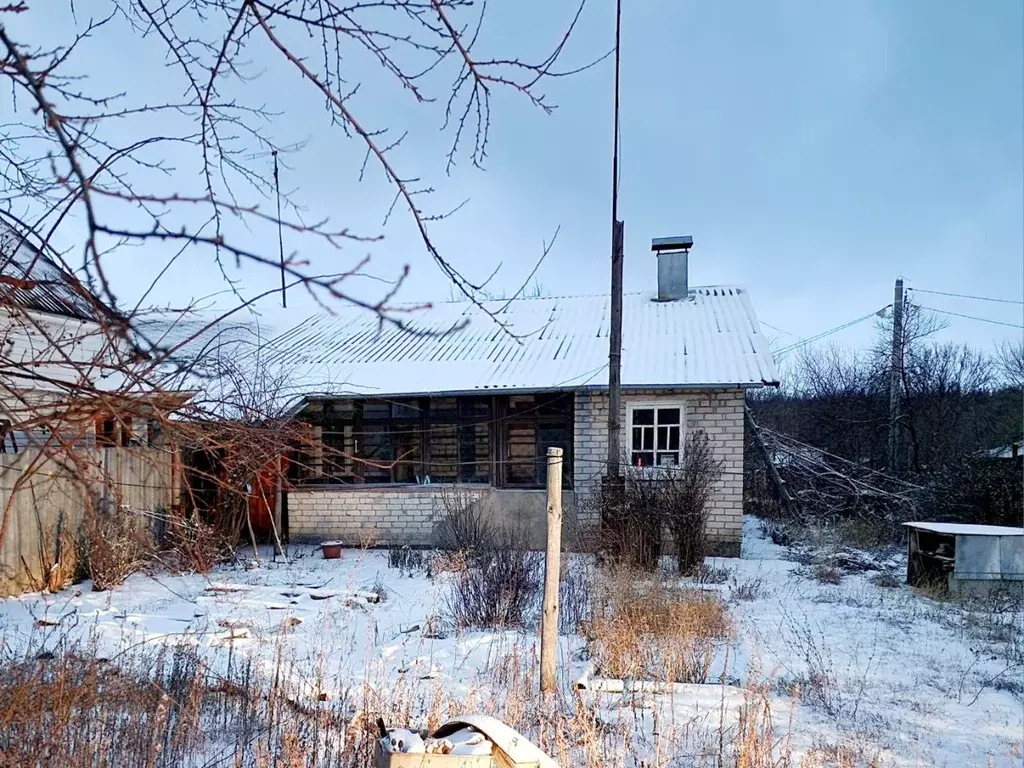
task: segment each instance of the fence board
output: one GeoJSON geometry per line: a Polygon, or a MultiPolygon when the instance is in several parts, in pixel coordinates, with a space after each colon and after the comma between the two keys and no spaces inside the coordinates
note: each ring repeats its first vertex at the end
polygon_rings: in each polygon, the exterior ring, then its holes
{"type": "Polygon", "coordinates": [[[112,513],[142,515],[153,528],[154,512],[170,510],[178,499],[176,466],[171,452],[149,448],[105,448],[76,453],[74,462],[58,461],[33,449],[14,454],[0,454],[0,514],[7,514],[7,525],[0,546],[0,596],[61,584],[75,572],[77,556],[75,542],[82,534],[88,492],[107,500],[112,513]]]}

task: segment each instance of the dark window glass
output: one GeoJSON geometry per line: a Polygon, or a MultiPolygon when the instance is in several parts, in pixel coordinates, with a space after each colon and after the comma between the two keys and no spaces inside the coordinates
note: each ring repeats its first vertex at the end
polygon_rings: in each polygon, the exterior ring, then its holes
{"type": "Polygon", "coordinates": [[[451,482],[458,478],[458,458],[457,425],[434,425],[429,432],[429,441],[430,463],[428,472],[432,482],[451,482]]]}
{"type": "Polygon", "coordinates": [[[532,423],[509,423],[507,427],[507,446],[508,452],[507,477],[509,484],[536,484],[536,425],[532,423]]]}
{"type": "Polygon", "coordinates": [[[391,482],[391,464],[393,460],[394,450],[394,445],[390,431],[386,425],[372,426],[367,424],[362,434],[359,456],[363,461],[363,478],[366,483],[384,483],[391,482]]]}
{"type": "Polygon", "coordinates": [[[422,411],[417,401],[414,400],[410,401],[398,401],[391,404],[392,412],[392,418],[399,420],[417,420],[420,418],[422,411]]]}
{"type": "Polygon", "coordinates": [[[383,401],[364,401],[362,409],[362,415],[365,420],[382,420],[390,418],[391,414],[391,408],[390,403],[383,401]]]}
{"type": "Polygon", "coordinates": [[[508,409],[510,413],[517,414],[536,413],[536,398],[532,395],[513,395],[508,398],[508,409]]]}
{"type": "Polygon", "coordinates": [[[632,412],[633,416],[633,425],[654,425],[654,409],[636,409],[632,412]]]}
{"type": "Polygon", "coordinates": [[[643,430],[637,426],[632,429],[632,450],[642,450],[642,438],[643,430]]]}
{"type": "Polygon", "coordinates": [[[447,398],[431,398],[429,402],[428,413],[431,418],[455,418],[458,414],[458,403],[457,399],[453,397],[447,398]]]}
{"type": "Polygon", "coordinates": [[[460,417],[478,419],[486,419],[490,414],[490,398],[486,397],[465,397],[459,399],[459,404],[458,408],[460,417]]]}
{"type": "Polygon", "coordinates": [[[658,425],[680,424],[680,408],[658,408],[658,425]]]}
{"type": "Polygon", "coordinates": [[[653,452],[639,452],[634,454],[634,466],[645,467],[653,466],[654,462],[654,456],[653,452]]]}
{"type": "Polygon", "coordinates": [[[459,478],[465,482],[488,482],[490,478],[490,428],[488,424],[470,424],[459,427],[459,478]]]}

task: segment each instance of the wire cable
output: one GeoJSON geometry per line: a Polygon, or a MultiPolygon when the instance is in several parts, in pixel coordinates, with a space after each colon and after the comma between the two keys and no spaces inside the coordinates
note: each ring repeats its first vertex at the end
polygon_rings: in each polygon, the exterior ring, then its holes
{"type": "Polygon", "coordinates": [[[888,309],[889,304],[880,309],[868,313],[862,316],[836,327],[827,330],[815,335],[776,350],[775,355],[781,355],[786,354],[802,346],[824,338],[858,324],[866,320],[878,315],[888,309]]]}
{"type": "Polygon", "coordinates": [[[1024,305],[1024,301],[1020,300],[1013,300],[956,293],[910,287],[907,290],[923,293],[951,297],[1010,304],[1019,305],[1024,305]]]}
{"type": "Polygon", "coordinates": [[[1020,325],[971,315],[933,308],[921,305],[916,305],[921,309],[962,318],[1018,329],[1024,329],[1024,325],[1020,325]]]}

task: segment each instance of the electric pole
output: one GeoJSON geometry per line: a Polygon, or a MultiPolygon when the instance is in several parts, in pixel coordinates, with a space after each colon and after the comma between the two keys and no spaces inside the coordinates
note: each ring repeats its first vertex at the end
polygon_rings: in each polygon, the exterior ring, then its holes
{"type": "Polygon", "coordinates": [[[903,324],[903,280],[899,277],[895,282],[893,309],[892,347],[890,373],[890,400],[888,460],[889,471],[895,473],[900,469],[900,441],[901,393],[904,353],[903,324]]]}
{"type": "Polygon", "coordinates": [[[609,393],[607,476],[609,482],[617,484],[620,474],[621,447],[620,442],[622,305],[623,248],[624,223],[618,219],[618,201],[619,109],[621,0],[616,5],[614,104],[612,176],[611,301],[609,364],[609,393]]]}

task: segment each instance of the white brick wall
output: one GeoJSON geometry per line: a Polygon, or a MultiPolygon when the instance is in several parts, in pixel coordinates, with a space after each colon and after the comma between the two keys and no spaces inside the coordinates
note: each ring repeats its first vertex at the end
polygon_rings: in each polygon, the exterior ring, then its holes
{"type": "MultiPolygon", "coordinates": [[[[715,455],[723,461],[723,475],[712,501],[707,531],[710,539],[728,549],[737,549],[742,537],[743,459],[743,422],[744,392],[738,389],[715,391],[682,391],[675,392],[630,390],[623,392],[620,421],[623,431],[623,449],[628,448],[627,409],[630,403],[668,400],[684,402],[686,431],[701,429],[706,432],[715,455]]],[[[575,402],[574,459],[574,485],[577,496],[598,493],[607,457],[607,428],[608,398],[606,393],[577,393],[575,402]]],[[[580,525],[597,527],[596,512],[590,512],[590,519],[581,518],[580,525]]],[[[582,504],[576,508],[594,510],[594,505],[582,504]]]]}
{"type": "MultiPolygon", "coordinates": [[[[362,486],[335,488],[305,488],[288,491],[288,531],[292,541],[340,540],[351,546],[373,545],[430,544],[434,520],[444,509],[442,486],[415,486],[400,488],[376,488],[362,486]]],[[[490,491],[486,486],[463,491],[470,497],[478,499],[490,491]]]]}

